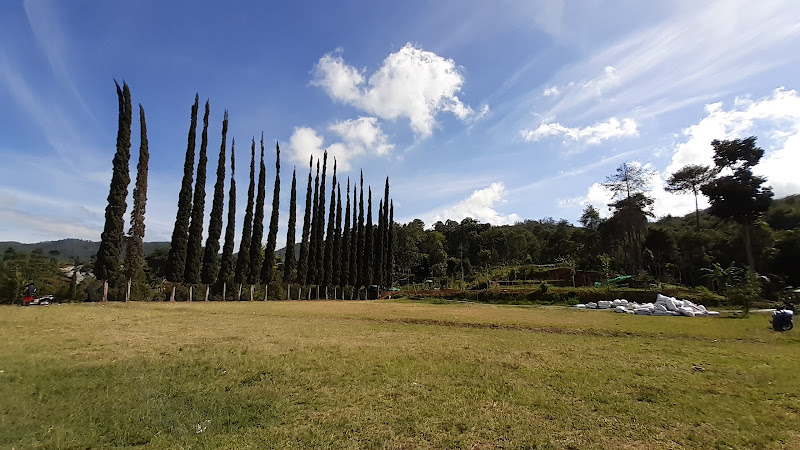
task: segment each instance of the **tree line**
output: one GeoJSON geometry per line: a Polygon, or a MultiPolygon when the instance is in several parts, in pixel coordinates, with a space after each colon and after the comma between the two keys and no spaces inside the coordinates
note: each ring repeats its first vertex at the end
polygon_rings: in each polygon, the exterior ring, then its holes
{"type": "Polygon", "coordinates": [[[119,103],[118,135],[104,229],[93,271],[97,278],[106,282],[112,299],[146,298],[154,277],[162,276],[173,287],[172,298],[177,287],[206,287],[204,298],[242,299],[242,288],[249,288],[251,299],[255,291],[267,298],[297,298],[314,296],[333,288],[337,298],[366,298],[392,286],[393,280],[395,226],[393,203],[389,195],[389,177],[385,181],[383,198],[378,199],[377,220],[373,220],[373,198],[371,186],[366,186],[367,196],[365,205],[363,170],[358,181],[346,180],[343,209],[342,187],[334,158],[329,189],[327,185],[329,164],[327,150],[319,160],[310,157],[301,240],[296,244],[297,173],[292,172],[286,251],[282,260],[275,256],[280,208],[280,146],[275,144],[275,168],[271,210],[266,209],[266,183],[265,146],[262,132],[257,159],[255,136],[251,140],[249,181],[244,219],[239,237],[239,251],[234,253],[236,233],[235,139],[231,139],[227,222],[220,256],[225,196],[229,111],[224,112],[209,227],[204,244],[203,237],[210,101],[205,101],[199,152],[195,169],[199,93],[192,104],[182,180],[178,198],[176,217],[168,253],[162,261],[145,261],[142,250],[147,184],[148,147],[144,110],[140,104],[140,152],[130,231],[126,237],[123,231],[128,189],[131,129],[131,96],[128,84],[116,87],[119,103]],[[299,243],[299,256],[294,250],[299,243]]]}
{"type": "MultiPolygon", "coordinates": [[[[689,165],[678,170],[667,179],[666,191],[695,196],[695,213],[689,216],[654,219],[649,185],[652,174],[641,164],[624,162],[603,183],[614,199],[607,205],[611,215],[605,219],[591,204],[585,208],[577,224],[548,218],[495,226],[470,218],[425,224],[419,219],[396,225],[387,177],[374,221],[372,189],[360,178],[340,181],[335,159],[329,181],[327,153],[309,162],[303,210],[298,210],[297,170],[292,173],[285,255],[275,255],[280,194],[280,146],[276,143],[272,210],[267,210],[265,143],[251,138],[248,193],[243,224],[236,230],[235,140],[231,140],[226,227],[222,234],[226,187],[228,114],[225,110],[207,238],[202,244],[210,103],[205,104],[197,168],[194,168],[199,94],[192,105],[184,169],[170,248],[141,257],[147,189],[148,147],[144,109],[140,104],[140,151],[129,232],[123,234],[129,174],[132,116],[130,90],[126,83],[116,88],[119,102],[119,127],[104,232],[93,270],[98,279],[109,281],[111,299],[168,299],[174,295],[179,299],[206,299],[206,292],[213,299],[314,298],[319,297],[362,298],[395,285],[432,281],[441,286],[472,288],[487,286],[490,280],[531,278],[543,264],[594,273],[593,279],[628,274],[640,280],[706,287],[720,293],[753,275],[771,292],[800,284],[800,194],[773,201],[772,190],[752,171],[764,154],[755,137],[713,142],[714,166],[689,165]],[[712,206],[701,212],[697,199],[704,194],[712,206]],[[238,235],[239,251],[234,251],[238,235]]],[[[0,287],[6,300],[13,297],[20,282],[45,278],[58,273],[42,255],[25,256],[8,250],[0,263],[0,287]]],[[[99,299],[103,293],[91,279],[68,299],[99,299]]]]}
{"type": "Polygon", "coordinates": [[[772,190],[765,186],[766,180],[752,173],[763,153],[753,138],[713,142],[715,166],[690,166],[679,169],[667,179],[667,191],[707,196],[712,207],[683,218],[668,216],[655,221],[652,209],[654,201],[649,192],[650,173],[644,165],[624,162],[603,183],[614,196],[609,205],[610,217],[604,219],[594,206],[586,206],[577,225],[555,219],[526,220],[510,225],[494,226],[469,218],[460,221],[446,220],[429,225],[417,220],[399,226],[397,233],[397,273],[401,282],[423,282],[428,279],[442,286],[484,286],[488,280],[533,278],[543,264],[596,273],[592,280],[627,274],[646,282],[665,282],[693,286],[706,286],[720,293],[740,280],[732,279],[720,285],[715,280],[720,268],[731,273],[739,272],[743,278],[748,269],[762,275],[761,282],[773,290],[800,285],[800,196],[792,196],[772,202],[772,190]]]}

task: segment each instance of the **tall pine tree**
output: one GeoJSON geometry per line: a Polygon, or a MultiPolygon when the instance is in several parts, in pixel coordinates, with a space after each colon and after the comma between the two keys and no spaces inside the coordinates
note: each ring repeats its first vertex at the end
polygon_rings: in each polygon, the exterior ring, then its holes
{"type": "Polygon", "coordinates": [[[234,271],[235,265],[234,263],[233,252],[235,244],[235,225],[236,203],[235,161],[235,139],[233,139],[231,150],[231,181],[229,190],[227,222],[221,262],[217,280],[220,285],[224,283],[231,287],[234,280],[234,271]]]}
{"type": "Polygon", "coordinates": [[[323,154],[322,176],[320,182],[318,205],[319,210],[316,243],[317,247],[315,251],[317,268],[315,274],[315,284],[319,285],[323,283],[325,278],[324,252],[325,214],[325,209],[326,200],[325,196],[326,190],[327,152],[326,150],[323,154]]]}
{"type": "Polygon", "coordinates": [[[393,201],[390,201],[390,206],[388,218],[389,230],[388,228],[387,263],[387,274],[385,278],[388,287],[391,287],[393,284],[395,252],[395,240],[396,232],[393,218],[394,214],[393,201]]]}
{"type": "Polygon", "coordinates": [[[391,226],[391,222],[389,222],[389,177],[386,176],[384,196],[382,217],[383,221],[382,238],[381,236],[382,246],[381,269],[382,274],[381,279],[384,287],[391,288],[389,269],[389,230],[391,226]]]}
{"type": "Polygon", "coordinates": [[[262,249],[262,242],[264,227],[264,215],[265,193],[266,171],[264,161],[264,154],[263,131],[260,143],[260,160],[258,184],[252,235],[250,249],[250,258],[249,273],[247,278],[248,284],[258,284],[263,260],[262,249]]]}
{"type": "Polygon", "coordinates": [[[115,155],[113,159],[113,170],[109,193],[107,198],[108,202],[105,213],[105,223],[94,269],[95,276],[101,280],[107,280],[112,286],[118,282],[117,277],[120,268],[122,248],[125,242],[124,229],[125,222],[124,217],[127,207],[126,201],[130,179],[129,169],[130,151],[130,138],[132,117],[131,97],[128,85],[124,81],[122,89],[115,80],[119,108],[117,141],[115,155]]]}
{"type": "Polygon", "coordinates": [[[334,232],[333,257],[333,272],[332,283],[337,286],[342,286],[341,278],[342,264],[341,246],[342,224],[342,204],[340,184],[337,181],[336,186],[337,195],[336,206],[336,211],[334,232]]]}
{"type": "Polygon", "coordinates": [[[368,187],[367,223],[365,227],[365,276],[365,285],[368,286],[374,284],[374,234],[372,216],[372,200],[371,187],[368,187]]]}
{"type": "Polygon", "coordinates": [[[296,262],[295,258],[296,220],[296,172],[293,168],[293,174],[291,186],[288,225],[285,251],[284,262],[284,282],[291,284],[296,280],[295,271],[296,262]]]}
{"type": "Polygon", "coordinates": [[[205,284],[213,284],[217,279],[220,266],[219,258],[218,254],[220,249],[220,239],[222,231],[222,219],[224,207],[224,199],[225,195],[224,188],[225,181],[226,149],[226,138],[228,126],[228,111],[225,109],[223,119],[221,145],[219,153],[217,166],[213,200],[209,223],[208,236],[206,241],[201,280],[205,284]]]}
{"type": "Polygon", "coordinates": [[[302,286],[308,282],[308,264],[310,243],[309,239],[311,223],[312,193],[312,179],[313,157],[311,155],[309,165],[309,170],[305,203],[305,209],[298,265],[297,280],[302,286]]]}
{"type": "Polygon", "coordinates": [[[341,261],[340,283],[342,286],[350,284],[350,257],[351,253],[350,248],[350,234],[350,181],[348,176],[346,187],[346,206],[344,212],[344,226],[342,230],[342,237],[340,249],[341,261]]]}
{"type": "Polygon", "coordinates": [[[319,204],[319,179],[320,163],[318,159],[317,164],[317,169],[315,178],[312,210],[311,227],[309,241],[308,270],[307,275],[307,280],[308,284],[317,284],[317,252],[318,248],[316,240],[318,235],[317,229],[320,226],[318,202],[319,204]]]}
{"type": "Polygon", "coordinates": [[[356,284],[359,287],[366,286],[365,247],[364,207],[363,184],[363,171],[361,171],[360,180],[359,208],[358,225],[358,237],[356,263],[358,267],[357,272],[358,276],[356,284]]]}
{"type": "Polygon", "coordinates": [[[352,219],[350,231],[350,244],[349,267],[349,284],[352,286],[357,287],[359,278],[358,251],[358,230],[357,209],[358,203],[356,193],[358,183],[354,182],[352,192],[352,219]]]}
{"type": "Polygon", "coordinates": [[[253,209],[255,190],[255,142],[253,137],[251,144],[251,158],[248,196],[238,255],[235,273],[235,282],[242,283],[246,281],[249,273],[250,249],[252,235],[253,219],[253,209]]]}
{"type": "Polygon", "coordinates": [[[191,117],[186,155],[184,165],[184,173],[179,194],[178,204],[175,224],[172,235],[170,250],[168,258],[167,279],[174,282],[182,282],[185,273],[188,239],[188,230],[192,207],[192,187],[194,172],[194,159],[196,143],[196,136],[197,116],[199,105],[199,94],[196,94],[195,101],[191,109],[191,117]]]}
{"type": "Polygon", "coordinates": [[[324,259],[324,276],[323,281],[324,285],[329,286],[331,285],[333,268],[333,253],[335,226],[335,204],[336,200],[335,196],[337,164],[334,158],[334,167],[331,186],[331,194],[327,229],[325,238],[324,259]]]}
{"type": "Polygon", "coordinates": [[[201,143],[197,169],[197,174],[195,182],[194,199],[193,201],[187,248],[187,254],[184,280],[189,283],[196,283],[200,281],[201,268],[202,262],[202,242],[205,200],[205,191],[207,160],[208,126],[210,110],[210,106],[207,99],[203,120],[203,128],[201,136],[201,143]]]}
{"type": "Polygon", "coordinates": [[[135,298],[141,299],[146,289],[146,279],[144,270],[143,241],[145,233],[145,214],[146,210],[149,152],[146,127],[145,113],[143,107],[139,103],[140,121],[140,145],[137,172],[136,184],[133,191],[133,208],[125,262],[126,276],[132,283],[135,298]]]}
{"type": "Polygon", "coordinates": [[[383,284],[383,247],[384,243],[383,238],[383,213],[384,209],[382,200],[379,200],[378,219],[378,225],[376,229],[376,234],[374,237],[374,274],[373,278],[375,284],[382,288],[383,284]]]}
{"type": "Polygon", "coordinates": [[[264,283],[269,284],[273,281],[274,271],[274,254],[276,245],[278,229],[280,198],[280,149],[277,141],[276,143],[276,172],[273,192],[272,211],[270,221],[267,243],[264,254],[264,262],[261,274],[261,278],[264,283]]]}

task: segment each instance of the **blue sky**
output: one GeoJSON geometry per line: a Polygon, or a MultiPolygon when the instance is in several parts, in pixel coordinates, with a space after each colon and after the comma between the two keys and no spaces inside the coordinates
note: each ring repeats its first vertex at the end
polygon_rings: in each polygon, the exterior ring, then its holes
{"type": "MultiPolygon", "coordinates": [[[[276,140],[282,148],[281,245],[284,237],[292,166],[296,165],[302,190],[309,156],[326,149],[339,160],[341,181],[364,168],[365,181],[381,192],[385,176],[390,177],[397,221],[476,218],[494,224],[551,217],[575,221],[588,203],[606,213],[607,194],[599,184],[623,161],[648,165],[655,173],[651,183],[657,216],[691,212],[694,198],[663,193],[663,180],[685,163],[711,163],[710,141],[756,135],[767,154],[757,170],[766,176],[779,197],[800,192],[800,96],[796,93],[800,79],[800,3],[793,1],[476,1],[220,2],[158,1],[116,2],[78,0],[0,2],[0,193],[0,240],[31,242],[72,237],[99,240],[115,148],[117,103],[113,80],[124,80],[131,86],[133,102],[145,106],[151,152],[146,241],[168,240],[173,226],[188,130],[189,110],[196,91],[211,103],[207,208],[209,212],[224,108],[230,110],[230,137],[237,140],[238,223],[240,231],[247,186],[249,141],[263,131],[270,150],[276,140]]],[[[135,172],[139,127],[134,127],[131,168],[135,172]]],[[[268,181],[274,176],[274,154],[267,153],[268,181]]]]}

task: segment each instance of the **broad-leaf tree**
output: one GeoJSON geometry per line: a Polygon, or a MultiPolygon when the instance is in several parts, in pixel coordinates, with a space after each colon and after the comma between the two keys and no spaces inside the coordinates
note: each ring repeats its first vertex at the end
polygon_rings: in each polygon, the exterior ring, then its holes
{"type": "Polygon", "coordinates": [[[695,213],[696,225],[696,229],[700,231],[700,225],[698,199],[698,195],[701,186],[707,183],[713,179],[715,175],[715,171],[711,170],[709,166],[701,165],[686,165],[671,175],[667,181],[665,188],[666,192],[679,193],[687,193],[691,192],[695,198],[695,205],[696,209],[695,213]]]}
{"type": "Polygon", "coordinates": [[[772,201],[773,193],[770,187],[763,186],[767,179],[754,175],[751,170],[762,158],[764,150],[756,146],[756,137],[752,136],[745,139],[725,140],[712,140],[715,166],[719,171],[730,170],[732,174],[719,177],[701,187],[701,191],[708,197],[711,204],[710,214],[725,219],[732,219],[742,226],[745,248],[749,267],[755,271],[755,260],[753,254],[751,240],[751,230],[753,225],[768,209],[772,201]]]}

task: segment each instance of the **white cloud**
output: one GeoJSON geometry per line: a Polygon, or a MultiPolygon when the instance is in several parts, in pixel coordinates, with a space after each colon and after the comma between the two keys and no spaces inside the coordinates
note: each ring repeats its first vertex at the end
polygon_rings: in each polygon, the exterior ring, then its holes
{"type": "Polygon", "coordinates": [[[554,85],[554,86],[549,87],[544,90],[543,93],[544,96],[555,96],[559,95],[559,91],[558,87],[554,85]]]}
{"type": "Polygon", "coordinates": [[[706,105],[707,115],[698,122],[686,128],[682,133],[689,138],[678,145],[666,170],[667,175],[688,164],[698,164],[713,165],[713,152],[711,141],[715,139],[721,140],[743,138],[753,134],[759,137],[758,145],[765,149],[765,155],[760,164],[753,171],[767,177],[767,183],[773,187],[777,196],[783,196],[800,192],[800,180],[796,172],[800,164],[800,97],[795,90],[787,90],[778,87],[771,96],[756,100],[748,98],[735,98],[733,108],[726,110],[721,102],[706,105]]]}
{"type": "Polygon", "coordinates": [[[389,55],[383,62],[382,66],[366,80],[360,71],[344,62],[340,52],[323,56],[316,65],[312,85],[322,87],[332,99],[351,105],[383,119],[393,120],[407,117],[415,134],[424,138],[431,135],[436,124],[436,115],[442,111],[450,112],[463,121],[475,115],[472,108],[462,103],[458,95],[465,80],[452,59],[446,59],[432,52],[419,49],[409,43],[398,51],[389,55]]]}
{"type": "Polygon", "coordinates": [[[468,198],[462,201],[457,204],[426,215],[423,220],[429,225],[434,223],[439,220],[443,221],[448,219],[453,220],[460,221],[468,217],[476,219],[484,223],[489,223],[493,225],[498,225],[511,224],[521,220],[519,216],[514,213],[506,215],[499,213],[496,209],[497,205],[506,202],[505,197],[505,187],[503,183],[495,182],[488,187],[474,191],[468,198]]]}
{"type": "Polygon", "coordinates": [[[380,155],[387,155],[395,146],[388,142],[388,138],[382,131],[376,117],[360,117],[356,120],[350,119],[336,123],[330,126],[330,130],[338,134],[348,146],[360,149],[360,153],[367,151],[380,155]]]}
{"type": "Polygon", "coordinates": [[[616,73],[616,69],[612,66],[606,66],[603,71],[602,75],[596,78],[588,80],[582,84],[582,87],[591,90],[594,95],[602,95],[604,91],[619,84],[619,78],[616,73]]]}
{"type": "MultiPolygon", "coordinates": [[[[800,165],[800,95],[794,90],[778,88],[769,96],[756,100],[738,97],[734,99],[732,108],[726,109],[722,102],[710,103],[705,107],[706,115],[696,123],[684,129],[682,133],[687,139],[676,145],[670,162],[664,171],[656,172],[653,179],[653,189],[647,193],[654,199],[653,211],[657,218],[668,214],[676,216],[692,213],[695,208],[695,197],[690,194],[674,194],[664,191],[664,185],[670,174],[688,164],[699,164],[713,166],[713,149],[710,142],[715,139],[724,140],[742,138],[755,135],[759,138],[758,145],[765,149],[765,154],[760,163],[754,168],[754,172],[767,178],[767,185],[772,187],[777,197],[800,193],[800,179],[797,175],[797,169],[800,165]]],[[[576,202],[590,203],[606,214],[610,196],[599,182],[588,188],[587,196],[571,200],[567,203],[562,202],[562,206],[571,206],[576,202]]],[[[701,209],[709,206],[708,200],[702,195],[697,198],[701,209]]]]}
{"type": "Polygon", "coordinates": [[[610,115],[615,111],[657,107],[656,111],[668,111],[692,98],[702,102],[704,95],[721,92],[759,74],[797,60],[795,49],[800,32],[797,20],[800,4],[791,1],[771,0],[756,2],[720,0],[705,2],[697,7],[673,2],[662,22],[638,29],[599,51],[593,52],[591,57],[565,69],[552,77],[557,84],[570,80],[581,80],[571,89],[564,88],[559,100],[545,115],[577,118],[610,115]],[[599,94],[607,97],[609,101],[596,101],[599,94]]]}
{"type": "MultiPolygon", "coordinates": [[[[393,150],[394,146],[383,132],[376,118],[372,117],[361,117],[337,122],[330,126],[329,130],[337,134],[341,140],[326,147],[330,158],[335,158],[339,169],[343,171],[350,171],[352,158],[364,155],[371,155],[386,156],[393,150]]],[[[293,161],[304,164],[312,154],[315,160],[321,158],[325,150],[324,146],[324,138],[317,133],[313,128],[305,127],[296,127],[290,139],[290,154],[293,161]]]]}
{"type": "Polygon", "coordinates": [[[587,144],[597,144],[605,140],[622,137],[638,135],[638,129],[636,121],[630,118],[625,118],[621,121],[614,117],[607,121],[597,123],[593,125],[582,128],[574,127],[567,127],[557,122],[543,123],[538,128],[531,130],[521,130],[520,134],[526,142],[537,141],[544,137],[551,136],[562,135],[567,138],[577,141],[583,141],[587,144]]]}

